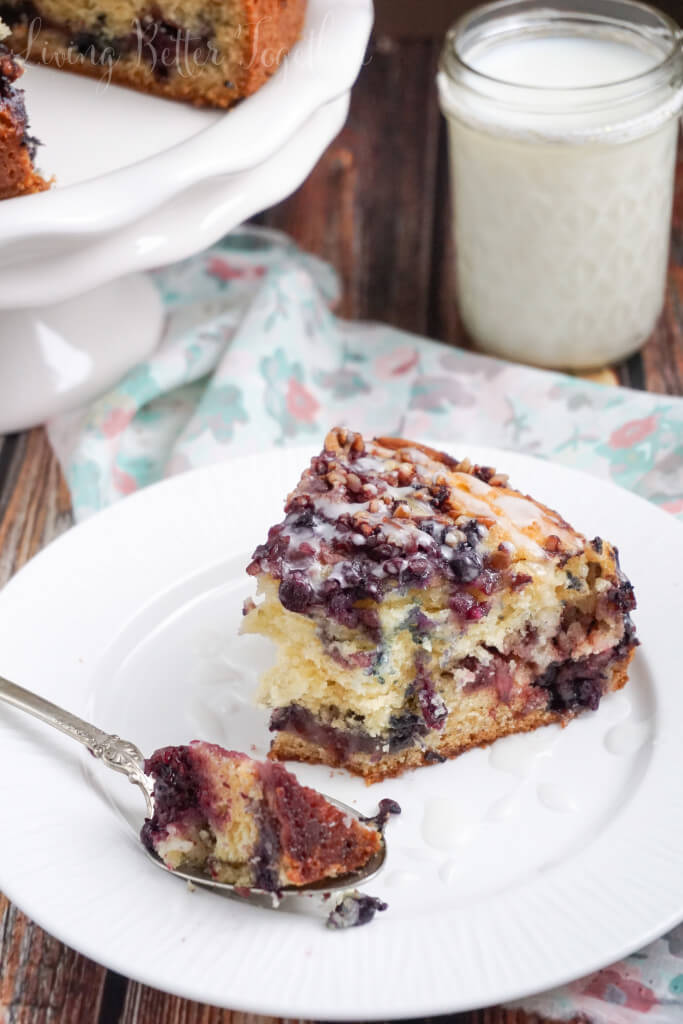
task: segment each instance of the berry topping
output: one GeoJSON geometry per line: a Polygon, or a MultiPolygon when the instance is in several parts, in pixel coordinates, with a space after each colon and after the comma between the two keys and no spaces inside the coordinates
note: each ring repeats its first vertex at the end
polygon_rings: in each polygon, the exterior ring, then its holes
{"type": "Polygon", "coordinates": [[[282,604],[285,608],[293,612],[305,612],[314,599],[314,593],[311,585],[301,573],[291,572],[279,585],[279,597],[282,604]]]}
{"type": "Polygon", "coordinates": [[[387,822],[392,815],[401,815],[401,806],[395,801],[389,798],[385,798],[379,801],[377,814],[371,817],[361,817],[361,821],[366,824],[373,824],[379,831],[383,830],[387,822]]]}

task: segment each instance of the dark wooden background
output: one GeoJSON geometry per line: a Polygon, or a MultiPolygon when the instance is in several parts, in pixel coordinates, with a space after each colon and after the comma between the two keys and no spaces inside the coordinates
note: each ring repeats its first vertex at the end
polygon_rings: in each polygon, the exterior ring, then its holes
{"type": "MultiPolygon", "coordinates": [[[[453,301],[445,136],[435,100],[434,78],[438,44],[435,40],[377,33],[354,95],[349,123],[299,192],[258,220],[291,233],[303,247],[333,262],[345,283],[341,311],[344,316],[378,319],[455,344],[466,344],[453,301]]],[[[0,1024],[254,1024],[271,1024],[271,1019],[224,1011],[178,999],[129,981],[76,954],[38,928],[0,895],[0,1024]]],[[[71,522],[69,496],[41,429],[0,439],[0,584],[71,522]]],[[[683,394],[683,158],[679,163],[670,276],[664,316],[641,354],[596,376],[601,380],[672,394],[683,394]]],[[[530,1024],[539,1020],[497,1008],[446,1018],[454,1024],[530,1024]]]]}
{"type": "MultiPolygon", "coordinates": [[[[400,38],[418,38],[441,37],[457,17],[473,7],[478,0],[374,0],[377,33],[387,33],[400,38]]],[[[679,22],[683,24],[683,0],[656,0],[655,5],[679,22]]]]}

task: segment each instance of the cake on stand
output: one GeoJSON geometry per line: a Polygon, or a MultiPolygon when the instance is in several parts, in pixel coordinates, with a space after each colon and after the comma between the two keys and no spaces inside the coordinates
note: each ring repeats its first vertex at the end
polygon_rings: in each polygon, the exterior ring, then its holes
{"type": "Polygon", "coordinates": [[[162,335],[163,311],[156,289],[141,271],[191,256],[209,246],[248,217],[278,202],[298,187],[342,126],[348,111],[350,89],[361,67],[372,21],[372,0],[309,0],[304,35],[266,85],[229,112],[201,110],[45,67],[30,66],[23,80],[33,133],[44,143],[37,161],[43,173],[56,175],[58,185],[49,191],[0,203],[0,434],[28,428],[94,397],[154,349],[162,335]]]}

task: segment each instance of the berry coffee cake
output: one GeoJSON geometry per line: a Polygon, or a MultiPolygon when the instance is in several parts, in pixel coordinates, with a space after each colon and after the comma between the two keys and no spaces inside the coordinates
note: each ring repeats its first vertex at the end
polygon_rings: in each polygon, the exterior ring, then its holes
{"type": "Polygon", "coordinates": [[[16,84],[24,70],[1,41],[8,35],[8,31],[0,20],[0,200],[45,190],[50,186],[34,169],[33,163],[37,143],[30,135],[23,94],[16,84]]]}
{"type": "Polygon", "coordinates": [[[258,762],[243,754],[225,750],[213,744],[196,741],[189,745],[159,749],[146,761],[145,772],[154,778],[154,815],[144,823],[141,840],[173,870],[187,866],[200,869],[218,881],[270,891],[348,874],[364,866],[381,847],[381,829],[386,815],[399,809],[393,802],[375,818],[360,822],[339,810],[316,791],[303,786],[282,765],[258,762]]]}
{"type": "Polygon", "coordinates": [[[244,631],[272,638],[278,649],[277,663],[263,676],[259,700],[271,709],[272,757],[342,766],[372,782],[418,766],[438,762],[505,735],[569,720],[584,709],[596,709],[603,694],[623,687],[636,641],[629,613],[635,605],[632,587],[619,568],[616,548],[598,537],[588,542],[554,511],[510,488],[504,475],[405,440],[386,437],[371,441],[344,429],[334,429],[286,502],[284,521],[270,529],[266,542],[257,548],[247,571],[258,580],[258,599],[245,602],[244,631]]]}
{"type": "Polygon", "coordinates": [[[225,108],[257,90],[278,67],[301,33],[307,0],[153,0],[7,0],[0,0],[0,14],[12,31],[8,45],[23,56],[58,68],[85,74],[164,97],[192,102],[197,105],[225,108]]]}

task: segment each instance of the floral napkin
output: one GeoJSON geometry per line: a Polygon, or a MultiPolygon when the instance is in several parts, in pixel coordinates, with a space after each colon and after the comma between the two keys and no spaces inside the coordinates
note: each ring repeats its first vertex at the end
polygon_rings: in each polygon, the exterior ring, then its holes
{"type": "MultiPolygon", "coordinates": [[[[299,250],[287,237],[263,229],[241,228],[202,255],[152,273],[167,309],[166,333],[159,349],[92,405],[49,422],[48,432],[69,484],[77,521],[154,481],[196,466],[285,444],[320,443],[330,425],[347,424],[368,433],[429,437],[510,448],[579,468],[613,480],[683,519],[683,400],[604,386],[565,375],[526,368],[449,347],[383,325],[346,322],[330,312],[338,296],[338,282],[330,267],[299,250]]],[[[594,1024],[679,1024],[683,1017],[683,925],[625,961],[565,987],[518,1004],[547,1017],[568,1020],[581,1015],[594,1024]]]]}

